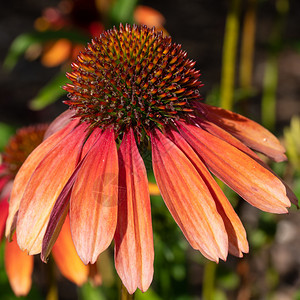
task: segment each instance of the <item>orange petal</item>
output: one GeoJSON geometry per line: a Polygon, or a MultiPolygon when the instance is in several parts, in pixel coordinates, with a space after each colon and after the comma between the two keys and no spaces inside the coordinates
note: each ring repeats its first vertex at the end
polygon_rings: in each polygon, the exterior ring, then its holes
{"type": "Polygon", "coordinates": [[[163,198],[170,212],[192,247],[201,251],[203,255],[212,260],[218,262],[219,258],[226,260],[228,249],[228,238],[223,221],[217,210],[215,203],[205,183],[191,162],[177,146],[167,138],[158,130],[151,136],[152,146],[152,160],[154,173],[163,198]]]}
{"type": "Polygon", "coordinates": [[[118,163],[117,150],[115,142],[113,130],[105,130],[87,154],[80,169],[72,191],[70,202],[70,219],[72,236],[77,251],[82,261],[86,264],[90,262],[93,263],[97,260],[98,255],[108,247],[112,240],[114,235],[117,222],[118,180],[118,163]]]}
{"type": "Polygon", "coordinates": [[[9,206],[9,214],[6,225],[6,236],[10,238],[15,229],[16,213],[18,212],[21,200],[28,182],[31,176],[36,168],[49,151],[59,143],[78,123],[78,120],[75,120],[70,123],[64,128],[50,137],[37,147],[28,157],[18,172],[15,179],[10,199],[9,206]]]}
{"type": "Polygon", "coordinates": [[[125,133],[119,150],[119,195],[118,222],[115,235],[115,266],[120,278],[130,294],[134,293],[137,287],[144,293],[149,287],[153,277],[153,263],[154,257],[153,240],[151,216],[150,197],[149,195],[147,175],[144,163],[138,151],[132,129],[127,133],[125,133]]]}
{"type": "MultiPolygon", "coordinates": [[[[77,165],[74,171],[62,190],[55,203],[50,215],[49,221],[47,226],[43,240],[42,247],[41,257],[42,261],[46,262],[49,255],[61,229],[66,217],[69,210],[69,202],[72,189],[75,182],[77,178],[78,173],[85,159],[81,159],[81,161],[77,165]]],[[[101,131],[99,128],[96,128],[88,139],[84,145],[82,150],[81,157],[84,157],[89,150],[90,150],[96,139],[100,137],[101,131]]]]}
{"type": "Polygon", "coordinates": [[[286,189],[286,193],[290,201],[298,207],[298,200],[294,193],[281,178],[277,176],[271,168],[260,159],[256,153],[255,153],[241,142],[234,137],[232,135],[216,125],[215,124],[208,121],[203,121],[203,120],[198,122],[199,125],[206,130],[216,136],[222,139],[228,143],[234,146],[240,150],[247,154],[251,157],[261,165],[268,170],[282,182],[286,189]]]}
{"type": "Polygon", "coordinates": [[[28,249],[29,254],[36,254],[41,252],[42,242],[50,216],[51,211],[60,193],[75,169],[82,147],[86,135],[85,130],[88,124],[82,123],[71,132],[53,148],[48,153],[37,167],[32,175],[24,193],[20,206],[18,214],[17,227],[17,232],[18,244],[22,250],[28,249]]]}
{"type": "Polygon", "coordinates": [[[52,254],[58,267],[63,275],[68,279],[78,285],[82,285],[83,283],[87,281],[89,272],[89,267],[83,264],[78,255],[72,240],[70,228],[69,217],[67,216],[63,225],[60,233],[52,249],[52,254]]]}
{"type": "Polygon", "coordinates": [[[8,214],[9,205],[8,201],[8,197],[5,198],[0,200],[0,240],[1,242],[4,233],[6,221],[8,214]]]}
{"type": "Polygon", "coordinates": [[[213,173],[223,181],[243,198],[251,204],[265,211],[276,213],[285,213],[291,204],[286,194],[286,188],[279,179],[257,162],[241,151],[224,141],[212,135],[206,131],[198,127],[181,122],[177,122],[180,132],[213,173]]]}
{"type": "Polygon", "coordinates": [[[239,140],[229,133],[220,127],[209,121],[205,120],[198,120],[197,122],[200,126],[200,127],[204,129],[210,133],[223,140],[240,150],[242,151],[254,159],[260,161],[260,159],[256,153],[254,152],[239,140]]]}
{"type": "Polygon", "coordinates": [[[13,291],[18,296],[23,296],[27,295],[30,290],[32,281],[31,277],[33,269],[34,257],[28,255],[19,248],[16,241],[16,236],[14,236],[14,240],[11,242],[7,242],[5,246],[5,267],[8,278],[13,291]]]}
{"type": "Polygon", "coordinates": [[[251,148],[260,152],[277,161],[281,161],[286,160],[285,151],[284,147],[281,145],[276,137],[266,129],[257,123],[243,116],[224,109],[202,103],[201,102],[201,106],[203,106],[206,111],[206,118],[227,131],[240,140],[245,144],[251,148]]]}
{"type": "Polygon", "coordinates": [[[249,248],[246,236],[246,232],[240,220],[220,187],[213,178],[202,161],[178,132],[172,131],[168,136],[186,155],[192,163],[207,186],[216,204],[219,213],[223,219],[228,236],[229,246],[229,252],[236,256],[242,257],[243,256],[242,252],[247,253],[249,250],[249,248]]]}

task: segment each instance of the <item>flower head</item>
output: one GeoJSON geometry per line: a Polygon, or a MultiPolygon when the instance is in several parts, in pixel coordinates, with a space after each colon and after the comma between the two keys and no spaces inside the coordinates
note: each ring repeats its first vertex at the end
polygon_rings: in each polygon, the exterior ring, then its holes
{"type": "Polygon", "coordinates": [[[89,123],[92,128],[106,129],[111,126],[115,133],[122,137],[123,133],[131,128],[138,139],[142,139],[149,135],[149,130],[154,127],[160,127],[171,123],[176,120],[186,120],[189,114],[194,114],[191,105],[192,100],[199,98],[199,89],[202,83],[198,80],[200,73],[193,68],[196,63],[186,58],[187,54],[179,45],[171,43],[171,37],[164,37],[161,32],[158,33],[146,27],[130,26],[122,27],[118,30],[115,28],[106,32],[94,39],[72,65],[73,72],[66,74],[72,83],[65,86],[65,90],[69,92],[69,101],[64,102],[76,111],[76,117],[80,117],[81,121],[89,123]]]}
{"type": "Polygon", "coordinates": [[[40,253],[44,261],[50,251],[67,213],[69,213],[72,236],[77,252],[84,263],[95,262],[99,254],[115,240],[115,263],[118,274],[131,294],[138,288],[145,292],[152,281],[154,257],[150,202],[146,169],[140,153],[151,144],[153,171],[162,196],[170,212],[192,247],[199,250],[206,257],[217,262],[226,259],[228,252],[240,257],[249,250],[244,227],[234,210],[210,172],[216,175],[251,204],[263,210],[278,213],[286,213],[291,201],[296,202],[294,195],[285,185],[259,158],[250,148],[263,153],[277,161],[285,160],[284,149],[273,135],[255,122],[232,112],[204,104],[199,93],[200,86],[199,73],[180,46],[173,43],[170,38],[145,27],[121,25],[119,29],[113,28],[93,40],[72,65],[73,71],[66,76],[73,82],[64,86],[68,93],[70,110],[53,122],[51,134],[28,158],[17,175],[12,193],[6,235],[10,235],[16,223],[19,246],[33,254],[40,253]]]}
{"type": "MultiPolygon", "coordinates": [[[[10,139],[2,154],[3,161],[0,167],[0,241],[2,240],[9,207],[9,199],[14,178],[19,169],[28,156],[38,145],[42,143],[44,135],[49,125],[37,125],[19,129],[15,135],[10,139]]],[[[25,251],[20,250],[14,236],[12,241],[5,244],[5,267],[9,280],[11,286],[15,294],[19,296],[27,294],[31,287],[31,276],[33,269],[33,257],[28,255],[25,251]]],[[[68,222],[65,222],[58,238],[52,250],[55,261],[63,275],[72,281],[79,285],[86,281],[88,274],[88,267],[83,265],[77,255],[72,241],[68,222]]]]}

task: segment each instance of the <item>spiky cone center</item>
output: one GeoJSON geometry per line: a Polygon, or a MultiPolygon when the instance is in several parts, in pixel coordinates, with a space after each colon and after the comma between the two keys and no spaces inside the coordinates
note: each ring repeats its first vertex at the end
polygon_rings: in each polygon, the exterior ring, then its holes
{"type": "Polygon", "coordinates": [[[15,178],[15,176],[22,165],[31,152],[42,142],[45,132],[49,125],[43,124],[44,125],[31,126],[19,129],[14,136],[11,137],[8,143],[4,149],[3,156],[3,162],[11,176],[15,178]]]}
{"type": "Polygon", "coordinates": [[[89,44],[72,65],[72,72],[66,75],[73,82],[64,86],[69,98],[65,103],[76,110],[76,114],[83,121],[90,123],[92,127],[99,127],[103,129],[109,126],[114,128],[117,134],[121,134],[126,130],[132,128],[139,139],[144,137],[153,126],[162,126],[169,123],[173,120],[186,119],[187,115],[193,112],[191,102],[199,97],[199,89],[202,84],[199,80],[200,72],[194,69],[195,62],[186,58],[187,53],[181,49],[181,46],[171,42],[171,38],[163,36],[162,32],[157,32],[144,26],[128,25],[124,26],[120,25],[119,29],[114,28],[103,33],[89,44]]]}

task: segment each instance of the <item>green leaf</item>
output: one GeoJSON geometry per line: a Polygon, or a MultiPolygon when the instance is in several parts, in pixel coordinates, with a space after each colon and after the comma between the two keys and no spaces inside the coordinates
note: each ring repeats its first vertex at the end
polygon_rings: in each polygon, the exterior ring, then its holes
{"type": "Polygon", "coordinates": [[[101,290],[100,289],[100,288],[93,287],[90,283],[86,283],[79,289],[80,293],[80,299],[83,300],[104,300],[106,299],[101,290]]]}
{"type": "Polygon", "coordinates": [[[110,11],[110,16],[113,23],[113,24],[118,26],[121,23],[128,23],[132,24],[134,21],[133,15],[137,2],[137,0],[118,0],[114,2],[110,11]]]}
{"type": "Polygon", "coordinates": [[[3,64],[3,67],[10,70],[15,66],[18,60],[26,51],[31,45],[36,44],[40,44],[44,43],[48,41],[58,40],[64,38],[69,40],[72,42],[80,44],[85,44],[89,41],[89,37],[76,31],[58,30],[60,31],[47,31],[41,32],[25,33],[18,36],[12,43],[3,64]]]}
{"type": "Polygon", "coordinates": [[[1,152],[7,143],[9,139],[15,132],[15,128],[7,124],[0,122],[0,150],[1,152]]]}
{"type": "Polygon", "coordinates": [[[31,100],[29,105],[31,109],[35,110],[39,110],[44,108],[50,104],[54,102],[60,97],[66,94],[66,93],[62,88],[62,84],[63,86],[66,82],[66,78],[65,73],[59,73],[46,85],[41,89],[35,98],[31,100]]]}
{"type": "Polygon", "coordinates": [[[138,300],[160,300],[163,298],[160,298],[150,287],[145,293],[141,292],[138,288],[137,291],[135,293],[135,299],[138,300]]]}

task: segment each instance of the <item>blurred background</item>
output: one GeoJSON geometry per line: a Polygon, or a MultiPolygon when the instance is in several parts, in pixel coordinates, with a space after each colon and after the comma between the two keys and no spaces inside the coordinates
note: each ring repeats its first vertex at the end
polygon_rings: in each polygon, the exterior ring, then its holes
{"type": "MultiPolygon", "coordinates": [[[[13,0],[0,3],[0,152],[18,128],[33,124],[50,122],[67,108],[62,102],[67,97],[61,88],[67,81],[64,73],[70,69],[70,64],[82,48],[91,38],[121,22],[144,24],[162,31],[188,52],[188,57],[196,61],[196,68],[201,70],[204,86],[201,91],[206,102],[240,113],[262,124],[275,134],[286,147],[289,161],[275,164],[266,160],[277,174],[284,179],[300,199],[300,2],[285,0],[232,0],[228,1],[192,0],[148,0],[144,1],[130,0],[13,0]]],[[[221,299],[275,299],[279,300],[300,299],[300,238],[299,234],[300,220],[298,211],[293,207],[288,215],[273,215],[261,212],[243,201],[225,186],[225,191],[245,225],[251,252],[241,259],[229,256],[227,262],[211,263],[189,246],[158,195],[151,196],[155,252],[155,268],[154,279],[149,291],[144,294],[137,292],[136,299],[221,299]]],[[[61,276],[52,260],[45,266],[36,256],[32,288],[27,299],[118,299],[118,281],[115,273],[111,247],[99,262],[103,284],[97,287],[90,282],[78,287],[61,276]],[[55,282],[49,280],[55,273],[55,282]],[[55,284],[55,292],[50,288],[55,284]]],[[[4,243],[2,243],[0,253],[0,299],[16,299],[6,276],[3,261],[4,243]]],[[[149,174],[150,181],[155,179],[149,174]]]]}

